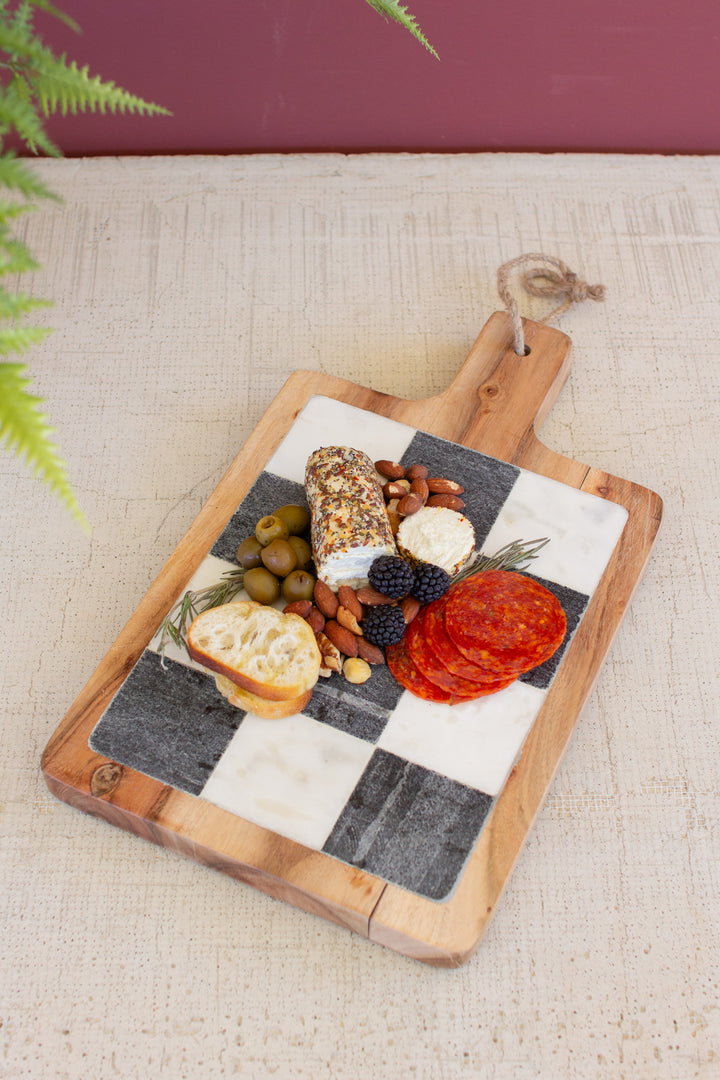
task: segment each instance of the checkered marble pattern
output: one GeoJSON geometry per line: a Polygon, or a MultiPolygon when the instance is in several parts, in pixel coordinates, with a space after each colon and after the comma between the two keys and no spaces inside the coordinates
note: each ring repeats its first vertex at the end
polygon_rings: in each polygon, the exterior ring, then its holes
{"type": "Polygon", "coordinates": [[[216,691],[214,680],[179,650],[169,649],[163,666],[152,642],[100,718],[89,743],[95,751],[274,832],[428,898],[444,902],[451,895],[488,816],[520,752],[575,631],[622,532],[628,513],[623,507],[380,416],[320,395],[308,402],[187,587],[196,589],[215,582],[234,564],[234,552],[261,516],[285,502],[305,502],[303,479],[306,459],[319,445],[353,445],[371,457],[424,463],[432,474],[450,476],[466,488],[464,512],[475,527],[477,546],[490,555],[510,541],[551,538],[532,565],[532,575],[557,595],[568,617],[567,638],[554,657],[495,695],[451,707],[423,701],[400,688],[386,668],[375,668],[368,683],[355,687],[337,676],[320,681],[305,712],[282,720],[264,720],[231,707],[216,691]]]}

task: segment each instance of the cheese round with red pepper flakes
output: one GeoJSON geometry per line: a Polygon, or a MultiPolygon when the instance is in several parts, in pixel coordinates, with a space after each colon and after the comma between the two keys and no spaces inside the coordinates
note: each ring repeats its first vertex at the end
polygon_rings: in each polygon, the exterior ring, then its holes
{"type": "Polygon", "coordinates": [[[475,548],[475,532],[470,520],[460,513],[445,507],[426,506],[401,520],[397,534],[397,542],[402,553],[407,553],[418,560],[440,566],[452,576],[457,572],[475,548]]]}
{"type": "Polygon", "coordinates": [[[343,583],[357,589],[368,584],[368,571],[374,560],[380,555],[398,555],[381,486],[371,460],[364,452],[340,445],[316,449],[308,458],[305,474],[306,493],[311,515],[311,541],[317,576],[336,592],[343,583]]]}

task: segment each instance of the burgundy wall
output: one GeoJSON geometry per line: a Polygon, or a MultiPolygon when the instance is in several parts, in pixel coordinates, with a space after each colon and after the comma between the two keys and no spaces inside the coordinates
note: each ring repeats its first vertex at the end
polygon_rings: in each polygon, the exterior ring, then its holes
{"type": "Polygon", "coordinates": [[[170,119],[82,116],[53,119],[49,129],[66,154],[165,153],[331,150],[573,150],[720,153],[720,5],[717,0],[572,0],[404,0],[441,56],[438,62],[398,24],[386,22],[362,0],[125,0],[119,5],[85,0],[59,0],[84,29],[80,37],[44,14],[36,19],[47,43],[103,77],[173,110],[170,119]]]}

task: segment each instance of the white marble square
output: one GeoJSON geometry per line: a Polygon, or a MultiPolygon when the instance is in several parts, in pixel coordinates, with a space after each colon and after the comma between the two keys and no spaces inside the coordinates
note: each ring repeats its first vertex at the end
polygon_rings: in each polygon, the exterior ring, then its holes
{"type": "Polygon", "coordinates": [[[405,691],[378,742],[380,748],[494,796],[500,792],[545,698],[546,692],[520,682],[516,682],[498,693],[466,703],[450,706],[424,701],[405,691]]]}
{"type": "Polygon", "coordinates": [[[320,849],[361,776],[374,750],[374,746],[303,715],[269,721],[247,714],[201,792],[202,798],[242,818],[313,849],[320,849]]]}
{"type": "MultiPolygon", "coordinates": [[[[175,602],[180,602],[187,591],[204,589],[219,584],[227,571],[238,569],[238,565],[224,560],[211,555],[207,555],[180,593],[175,602]]],[[[201,671],[205,670],[191,659],[186,650],[175,645],[169,638],[165,648],[165,656],[170,659],[201,671]]],[[[158,652],[161,626],[147,647],[152,652],[158,652]]],[[[239,600],[249,598],[243,589],[234,599],[239,600]]]]}
{"type": "Polygon", "coordinates": [[[484,552],[491,555],[507,544],[521,537],[527,542],[547,536],[550,540],[528,567],[530,573],[589,595],[595,590],[627,520],[628,513],[625,507],[542,476],[522,470],[483,545],[484,552]]]}
{"type": "Polygon", "coordinates": [[[349,445],[366,453],[373,462],[380,459],[399,460],[415,434],[415,429],[399,422],[321,395],[315,395],[308,400],[289,431],[265,466],[266,470],[290,480],[303,484],[307,459],[319,446],[336,445],[349,445]]]}

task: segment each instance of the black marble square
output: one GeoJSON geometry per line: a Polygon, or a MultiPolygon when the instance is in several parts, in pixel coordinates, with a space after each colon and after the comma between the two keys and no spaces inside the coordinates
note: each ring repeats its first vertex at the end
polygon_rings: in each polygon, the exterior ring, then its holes
{"type": "Polygon", "coordinates": [[[480,550],[520,473],[519,468],[465,447],[423,432],[417,432],[401,459],[403,465],[422,464],[428,468],[430,476],[440,476],[457,482],[464,488],[463,499],[465,506],[462,512],[472,523],[476,536],[476,547],[480,550]]]}
{"type": "MultiPolygon", "coordinates": [[[[326,681],[322,679],[316,685],[310,702],[302,713],[307,716],[365,741],[373,743],[377,742],[385,727],[392,710],[381,707],[370,700],[363,699],[360,695],[347,692],[345,688],[352,685],[336,677],[326,681]]],[[[398,687],[398,698],[403,688],[398,687]]]]}
{"type": "Polygon", "coordinates": [[[519,681],[529,684],[539,689],[548,689],[558,669],[568,645],[588,605],[589,597],[570,588],[526,572],[526,577],[532,577],[557,597],[566,615],[567,628],[564,640],[556,652],[547,661],[521,676],[519,681]]]}
{"type": "Polygon", "coordinates": [[[89,744],[94,751],[180,790],[198,796],[246,713],[230,705],[218,692],[213,678],[174,661],[166,660],[164,669],[158,655],[146,649],[92,732],[89,744]]]}
{"type": "Polygon", "coordinates": [[[324,846],[322,851],[408,890],[438,901],[446,899],[452,891],[467,859],[474,846],[493,803],[491,796],[378,748],[374,753],[324,846]]]}
{"type": "Polygon", "coordinates": [[[211,549],[211,554],[234,563],[236,550],[242,541],[255,533],[255,526],[260,518],[269,514],[275,509],[286,504],[295,504],[307,507],[307,501],[303,485],[263,470],[247,493],[221,534],[211,549]]]}

